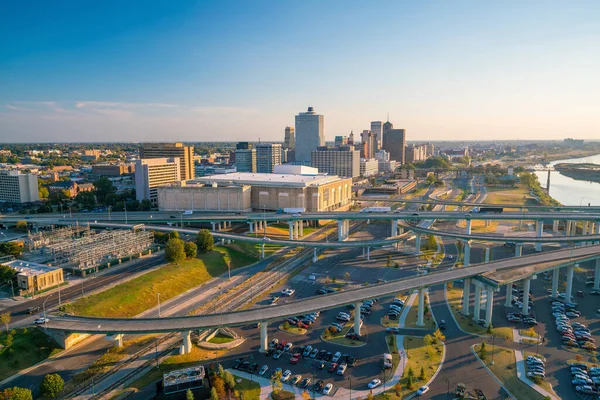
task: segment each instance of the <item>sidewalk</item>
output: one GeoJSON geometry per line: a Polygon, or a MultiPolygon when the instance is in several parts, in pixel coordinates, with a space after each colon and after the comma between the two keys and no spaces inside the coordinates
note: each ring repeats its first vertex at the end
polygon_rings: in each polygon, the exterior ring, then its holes
{"type": "MultiPolygon", "coordinates": [[[[534,343],[538,342],[541,343],[541,340],[538,333],[537,338],[526,336],[521,334],[518,329],[513,328],[513,340],[515,343],[519,343],[523,344],[523,339],[528,340],[534,343]]],[[[529,343],[524,343],[527,344],[529,343]]]]}
{"type": "Polygon", "coordinates": [[[539,393],[543,396],[548,397],[554,400],[560,400],[553,392],[551,393],[546,390],[540,386],[529,380],[526,376],[526,372],[525,361],[524,362],[522,351],[514,350],[515,354],[517,373],[518,378],[523,382],[539,393]]]}
{"type": "Polygon", "coordinates": [[[415,300],[419,291],[415,290],[411,294],[405,303],[405,307],[403,308],[399,318],[398,321],[398,327],[400,328],[404,328],[405,326],[405,321],[407,317],[411,307],[415,300]]]}

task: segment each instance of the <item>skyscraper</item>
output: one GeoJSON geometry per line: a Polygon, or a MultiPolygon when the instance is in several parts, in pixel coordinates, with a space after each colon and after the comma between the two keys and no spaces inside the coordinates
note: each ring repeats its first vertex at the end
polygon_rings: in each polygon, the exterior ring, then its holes
{"type": "Polygon", "coordinates": [[[404,129],[389,129],[384,135],[383,149],[389,152],[391,159],[401,162],[403,166],[405,163],[406,136],[404,129]]]}
{"type": "Polygon", "coordinates": [[[140,159],[161,158],[169,158],[176,157],[180,159],[181,176],[181,180],[189,180],[194,178],[194,169],[193,160],[194,146],[184,146],[181,142],[175,143],[143,143],[140,149],[140,159]]]}
{"type": "Polygon", "coordinates": [[[299,113],[295,118],[296,147],[295,160],[299,162],[311,162],[311,152],[315,150],[319,147],[325,145],[324,126],[324,116],[315,113],[313,107],[308,107],[307,112],[299,113]]]}
{"type": "Polygon", "coordinates": [[[386,134],[388,132],[392,129],[393,129],[393,124],[389,121],[389,117],[388,120],[383,124],[382,135],[382,147],[383,145],[383,138],[386,134]]]}
{"type": "Polygon", "coordinates": [[[367,159],[374,158],[374,152],[375,154],[374,145],[374,138],[372,134],[369,130],[364,130],[361,134],[362,144],[362,157],[367,159]]]}
{"type": "Polygon", "coordinates": [[[283,149],[291,150],[295,150],[296,146],[295,130],[293,127],[287,126],[285,129],[285,133],[283,149]]]}
{"type": "Polygon", "coordinates": [[[237,149],[235,152],[235,163],[237,172],[257,172],[257,153],[256,149],[252,148],[247,148],[245,149],[237,149]]]}
{"type": "Polygon", "coordinates": [[[381,148],[383,141],[383,131],[382,122],[380,121],[372,121],[371,124],[371,129],[370,129],[375,138],[377,142],[375,152],[379,151],[381,148]]]}
{"type": "Polygon", "coordinates": [[[282,144],[264,143],[255,145],[256,151],[256,171],[259,173],[272,173],[275,165],[282,164],[282,144]]]}

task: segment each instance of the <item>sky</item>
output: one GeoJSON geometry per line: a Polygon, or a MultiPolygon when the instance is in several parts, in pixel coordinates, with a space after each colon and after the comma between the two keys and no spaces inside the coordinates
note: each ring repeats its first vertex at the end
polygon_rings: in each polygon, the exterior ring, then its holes
{"type": "Polygon", "coordinates": [[[370,121],[390,119],[396,128],[406,128],[408,140],[454,140],[600,138],[600,1],[539,0],[467,1],[456,0],[402,1],[314,0],[198,1],[29,1],[7,0],[0,3],[0,142],[135,141],[192,141],[283,140],[285,125],[294,126],[294,116],[312,106],[325,117],[326,140],[370,128],[370,121]]]}

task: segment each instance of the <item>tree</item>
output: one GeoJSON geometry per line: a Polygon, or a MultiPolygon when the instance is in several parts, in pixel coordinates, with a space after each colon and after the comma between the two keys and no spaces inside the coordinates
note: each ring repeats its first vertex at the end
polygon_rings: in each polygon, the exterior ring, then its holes
{"type": "Polygon", "coordinates": [[[198,252],[202,253],[206,253],[210,251],[214,248],[214,241],[213,237],[207,229],[201,229],[198,233],[196,237],[196,243],[198,252]]]}
{"type": "Polygon", "coordinates": [[[1,398],[4,400],[33,400],[32,392],[28,389],[15,386],[16,387],[5,389],[2,393],[3,397],[1,398]]]}
{"type": "Polygon", "coordinates": [[[433,335],[436,340],[436,341],[440,342],[445,340],[445,336],[441,331],[440,329],[437,329],[434,333],[433,335]]]}
{"type": "Polygon", "coordinates": [[[16,230],[22,232],[27,232],[27,221],[24,220],[20,220],[16,222],[16,230]]]}
{"type": "Polygon", "coordinates": [[[491,334],[492,332],[492,324],[489,324],[487,328],[486,333],[491,334]]]}
{"type": "Polygon", "coordinates": [[[3,242],[1,243],[0,244],[0,253],[4,255],[13,255],[11,256],[17,257],[22,254],[23,248],[18,243],[14,242],[3,242]]]}
{"type": "Polygon", "coordinates": [[[6,348],[10,348],[13,342],[14,337],[13,336],[12,334],[7,334],[4,340],[4,345],[6,348]]]}
{"type": "Polygon", "coordinates": [[[0,282],[7,282],[13,279],[17,276],[17,271],[14,269],[4,265],[0,265],[0,282]]]}
{"type": "Polygon", "coordinates": [[[345,272],[344,277],[345,281],[348,282],[350,281],[351,277],[350,273],[349,272],[345,272]]]}
{"type": "Polygon", "coordinates": [[[145,199],[140,202],[140,211],[151,211],[152,209],[152,205],[150,201],[150,200],[145,199]]]}
{"type": "MultiPolygon", "coordinates": [[[[194,400],[194,396],[192,391],[189,388],[186,392],[186,400],[194,400]]],[[[212,396],[212,393],[211,394],[212,396]]]]}
{"type": "Polygon", "coordinates": [[[427,239],[426,246],[428,250],[436,250],[437,248],[437,243],[435,238],[433,235],[429,235],[427,239]]]}
{"type": "Polygon", "coordinates": [[[235,377],[228,371],[224,371],[224,372],[222,377],[225,383],[225,385],[230,389],[228,390],[233,390],[236,385],[235,377]]]}
{"type": "Polygon", "coordinates": [[[214,376],[212,380],[212,385],[215,390],[216,388],[216,391],[219,397],[218,398],[223,400],[226,396],[225,384],[223,379],[219,376],[214,376]]]}
{"type": "Polygon", "coordinates": [[[7,333],[8,331],[9,325],[11,321],[12,318],[10,313],[9,312],[5,312],[5,313],[0,314],[0,321],[5,327],[7,333]]]}
{"type": "Polygon", "coordinates": [[[210,393],[210,400],[219,400],[219,396],[217,392],[215,387],[212,387],[210,393]]]}
{"type": "Polygon", "coordinates": [[[429,334],[428,334],[424,336],[423,341],[425,345],[429,346],[433,344],[434,342],[434,338],[429,334]]]}
{"type": "Polygon", "coordinates": [[[369,400],[373,400],[374,398],[372,391],[373,390],[370,390],[367,396],[367,399],[369,400]]]}
{"type": "Polygon", "coordinates": [[[188,241],[184,243],[184,250],[187,258],[192,258],[196,257],[197,253],[197,246],[194,242],[188,241]]]}
{"type": "Polygon", "coordinates": [[[56,398],[60,393],[63,389],[65,383],[63,379],[60,375],[56,374],[46,374],[40,386],[40,391],[44,397],[49,398],[56,398]]]}
{"type": "Polygon", "coordinates": [[[425,379],[425,373],[424,368],[425,367],[421,366],[419,378],[422,381],[426,380],[425,379]]]}
{"type": "Polygon", "coordinates": [[[103,204],[108,205],[109,199],[116,193],[116,189],[114,186],[112,181],[106,177],[102,177],[93,183],[95,189],[94,191],[99,202],[103,204]]]}
{"type": "Polygon", "coordinates": [[[97,204],[96,199],[94,192],[90,191],[81,191],[83,192],[79,192],[75,198],[75,201],[80,204],[83,208],[88,209],[96,207],[97,204]]]}
{"type": "Polygon", "coordinates": [[[179,239],[180,237],[179,233],[176,231],[172,231],[168,233],[169,240],[170,239],[179,239]]]}
{"type": "Polygon", "coordinates": [[[394,386],[394,388],[396,396],[400,398],[402,389],[400,381],[398,381],[394,386]]]}
{"type": "Polygon", "coordinates": [[[184,246],[184,242],[180,239],[170,239],[167,243],[165,249],[165,259],[170,262],[174,263],[178,263],[186,259],[186,255],[184,246]]]}
{"type": "Polygon", "coordinates": [[[387,258],[387,262],[386,266],[389,267],[391,266],[392,259],[391,255],[388,255],[387,258]]]}
{"type": "Polygon", "coordinates": [[[407,370],[407,375],[410,379],[410,377],[414,377],[414,372],[412,368],[413,367],[409,367],[408,372],[407,370]]]}
{"type": "Polygon", "coordinates": [[[271,386],[273,390],[273,392],[278,392],[282,389],[282,384],[281,380],[282,372],[280,371],[276,371],[272,376],[270,380],[271,382],[271,386]]]}

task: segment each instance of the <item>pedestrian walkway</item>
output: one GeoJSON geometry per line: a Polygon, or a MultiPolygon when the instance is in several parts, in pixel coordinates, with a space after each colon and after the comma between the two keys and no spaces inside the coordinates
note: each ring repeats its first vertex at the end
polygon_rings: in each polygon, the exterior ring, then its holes
{"type": "Polygon", "coordinates": [[[410,310],[411,306],[414,302],[417,296],[418,292],[418,290],[414,290],[411,294],[405,303],[405,307],[403,308],[398,321],[398,327],[400,328],[404,328],[406,319],[410,310]]]}
{"type": "Polygon", "coordinates": [[[537,342],[541,343],[541,339],[538,334],[537,338],[532,337],[523,335],[520,333],[518,329],[513,328],[513,340],[515,343],[528,344],[533,343],[537,343],[537,342]],[[530,341],[530,343],[527,342],[530,341]]]}
{"type": "Polygon", "coordinates": [[[526,377],[526,369],[522,351],[514,350],[515,354],[516,363],[517,371],[517,375],[520,380],[545,397],[548,397],[554,400],[560,400],[553,392],[551,393],[546,390],[526,377]]]}

